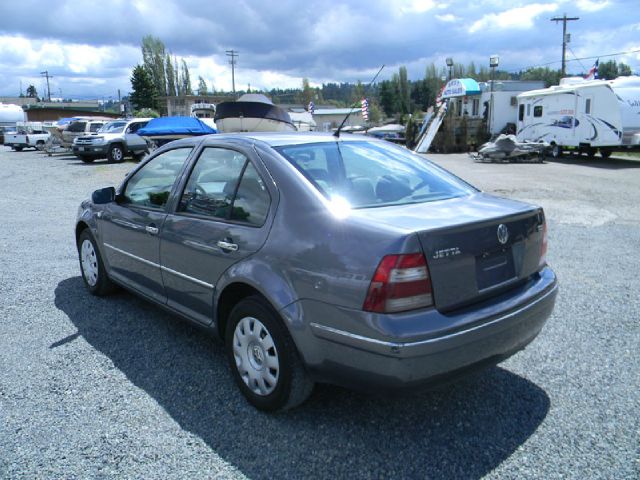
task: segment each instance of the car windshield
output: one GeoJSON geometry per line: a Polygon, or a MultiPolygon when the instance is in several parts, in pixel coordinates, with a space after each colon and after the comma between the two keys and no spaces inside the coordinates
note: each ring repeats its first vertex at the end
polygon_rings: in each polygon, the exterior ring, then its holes
{"type": "Polygon", "coordinates": [[[96,133],[122,133],[127,123],[127,122],[118,121],[116,122],[111,122],[107,123],[100,128],[96,133]]]}
{"type": "Polygon", "coordinates": [[[476,192],[474,188],[427,160],[402,148],[384,142],[349,141],[345,142],[330,142],[274,147],[281,154],[298,170],[326,197],[331,200],[346,200],[352,208],[361,208],[429,202],[463,196],[476,192]]]}

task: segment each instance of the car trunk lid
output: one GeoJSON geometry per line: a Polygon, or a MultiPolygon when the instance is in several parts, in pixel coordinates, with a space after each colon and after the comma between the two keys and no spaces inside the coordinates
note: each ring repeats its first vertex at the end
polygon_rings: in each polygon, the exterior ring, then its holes
{"type": "Polygon", "coordinates": [[[517,201],[499,198],[482,193],[436,202],[377,209],[368,209],[367,213],[380,222],[396,228],[413,231],[417,234],[428,263],[436,309],[442,311],[453,310],[500,293],[524,280],[539,270],[542,249],[544,216],[540,208],[517,201]]]}

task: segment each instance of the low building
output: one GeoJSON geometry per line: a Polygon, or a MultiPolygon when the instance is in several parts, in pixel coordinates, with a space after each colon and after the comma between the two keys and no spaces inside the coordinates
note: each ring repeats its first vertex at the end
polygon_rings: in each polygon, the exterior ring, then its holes
{"type": "Polygon", "coordinates": [[[122,115],[118,113],[103,111],[89,105],[85,106],[81,103],[72,102],[74,103],[50,103],[34,104],[23,106],[28,121],[35,122],[57,121],[64,118],[79,116],[96,116],[112,118],[120,118],[122,115]]]}
{"type": "Polygon", "coordinates": [[[358,107],[354,108],[346,108],[314,109],[313,118],[317,126],[317,130],[327,132],[334,128],[338,128],[350,111],[352,113],[344,125],[347,126],[361,126],[365,125],[361,109],[358,107]]]}
{"type": "Polygon", "coordinates": [[[162,113],[168,116],[191,116],[192,108],[193,104],[217,104],[226,101],[233,100],[233,96],[229,95],[182,95],[180,96],[164,96],[158,98],[159,103],[164,107],[162,113]]]}
{"type": "Polygon", "coordinates": [[[451,79],[443,90],[442,98],[448,101],[448,110],[438,134],[434,140],[432,148],[442,151],[467,151],[476,147],[485,141],[488,137],[502,132],[515,133],[515,127],[517,116],[517,95],[523,92],[544,88],[544,81],[520,81],[500,80],[485,82],[476,82],[473,78],[451,79]]]}

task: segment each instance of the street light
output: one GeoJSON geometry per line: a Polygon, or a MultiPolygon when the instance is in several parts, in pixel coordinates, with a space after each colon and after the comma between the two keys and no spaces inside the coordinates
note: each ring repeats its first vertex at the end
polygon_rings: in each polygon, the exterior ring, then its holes
{"type": "Polygon", "coordinates": [[[452,68],[454,63],[452,58],[451,57],[447,57],[446,60],[446,65],[448,66],[449,72],[449,81],[452,77],[452,68]]]}
{"type": "Polygon", "coordinates": [[[499,64],[499,55],[491,55],[490,58],[491,78],[490,95],[490,107],[489,112],[487,129],[489,134],[491,134],[491,130],[493,117],[494,103],[494,93],[493,95],[494,87],[495,69],[499,64]]]}

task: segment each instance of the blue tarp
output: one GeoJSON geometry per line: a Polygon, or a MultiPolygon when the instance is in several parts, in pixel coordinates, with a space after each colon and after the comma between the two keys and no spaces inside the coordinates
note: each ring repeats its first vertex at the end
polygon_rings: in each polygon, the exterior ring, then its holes
{"type": "Polygon", "coordinates": [[[153,119],[143,128],[139,129],[136,133],[142,136],[182,135],[190,135],[197,136],[217,133],[217,130],[209,126],[196,117],[162,117],[153,119]]]}

